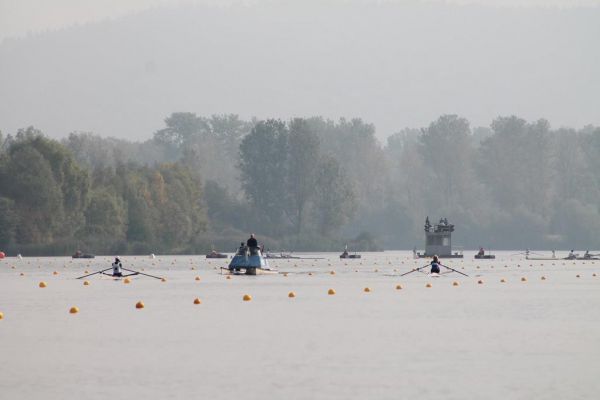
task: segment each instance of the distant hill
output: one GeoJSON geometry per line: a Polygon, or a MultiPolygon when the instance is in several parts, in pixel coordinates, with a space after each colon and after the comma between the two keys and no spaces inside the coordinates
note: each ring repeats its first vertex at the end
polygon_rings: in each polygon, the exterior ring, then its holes
{"type": "Polygon", "coordinates": [[[77,130],[133,139],[147,138],[163,125],[162,120],[173,111],[192,111],[204,116],[216,113],[238,113],[244,118],[256,117],[322,115],[333,118],[358,116],[376,124],[380,138],[407,126],[424,126],[443,113],[457,113],[470,119],[474,125],[489,123],[495,116],[516,113],[531,120],[544,116],[558,125],[580,126],[587,123],[600,124],[597,96],[600,91],[600,22],[600,9],[501,9],[470,6],[412,5],[370,5],[339,3],[327,6],[317,5],[291,6],[268,5],[231,8],[184,7],[155,9],[117,19],[2,42],[0,46],[0,129],[6,133],[31,124],[56,138],[77,130]]]}

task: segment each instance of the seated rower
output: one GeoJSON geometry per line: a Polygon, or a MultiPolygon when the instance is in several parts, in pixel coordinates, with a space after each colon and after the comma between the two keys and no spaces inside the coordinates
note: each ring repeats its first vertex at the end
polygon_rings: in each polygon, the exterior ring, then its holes
{"type": "Polygon", "coordinates": [[[434,273],[439,274],[440,272],[440,266],[439,259],[437,255],[434,255],[432,260],[431,263],[431,268],[430,273],[434,273]]]}
{"type": "Polygon", "coordinates": [[[113,272],[112,270],[112,275],[116,277],[123,277],[122,272],[121,270],[122,266],[121,262],[117,256],[112,264],[112,266],[113,272]]]}

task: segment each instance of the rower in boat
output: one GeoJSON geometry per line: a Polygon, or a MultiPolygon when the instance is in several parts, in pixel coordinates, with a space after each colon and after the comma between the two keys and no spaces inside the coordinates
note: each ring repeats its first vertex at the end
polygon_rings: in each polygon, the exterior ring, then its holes
{"type": "Polygon", "coordinates": [[[430,274],[440,274],[441,268],[440,270],[439,259],[437,255],[434,255],[432,260],[430,264],[431,266],[430,274]]]}
{"type": "Polygon", "coordinates": [[[112,276],[117,277],[122,277],[123,275],[121,270],[122,266],[122,264],[118,257],[117,257],[113,263],[112,264],[112,276]]]}
{"type": "Polygon", "coordinates": [[[258,248],[258,244],[257,239],[256,239],[254,234],[252,233],[246,243],[247,247],[251,250],[255,248],[258,248]]]}

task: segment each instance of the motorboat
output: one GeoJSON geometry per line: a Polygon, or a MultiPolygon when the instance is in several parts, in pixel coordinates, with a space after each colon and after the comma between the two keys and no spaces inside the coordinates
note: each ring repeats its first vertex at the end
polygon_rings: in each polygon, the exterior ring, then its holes
{"type": "Polygon", "coordinates": [[[259,247],[255,247],[241,246],[236,253],[227,267],[222,267],[221,270],[227,270],[228,273],[236,275],[247,275],[270,274],[277,274],[278,270],[270,268],[268,261],[263,255],[259,247]]]}

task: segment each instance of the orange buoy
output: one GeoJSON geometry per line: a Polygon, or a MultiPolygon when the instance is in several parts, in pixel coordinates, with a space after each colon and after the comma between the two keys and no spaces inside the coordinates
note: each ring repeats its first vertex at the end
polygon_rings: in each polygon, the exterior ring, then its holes
{"type": "Polygon", "coordinates": [[[330,288],[328,291],[328,295],[335,295],[336,293],[334,289],[330,288]]]}
{"type": "Polygon", "coordinates": [[[459,282],[455,281],[453,282],[453,286],[459,286],[459,282]]]}
{"type": "Polygon", "coordinates": [[[527,278],[526,277],[522,277],[521,280],[522,282],[526,282],[527,280],[527,278]]]}
{"type": "Polygon", "coordinates": [[[74,306],[70,308],[69,313],[74,314],[78,313],[79,312],[79,308],[75,306],[74,306]]]}
{"type": "Polygon", "coordinates": [[[48,287],[47,286],[46,282],[42,281],[39,283],[39,287],[42,288],[48,287]]]}
{"type": "Polygon", "coordinates": [[[124,284],[128,284],[132,282],[131,281],[129,278],[125,278],[123,281],[124,284]]]}
{"type": "Polygon", "coordinates": [[[202,279],[198,276],[196,276],[195,279],[196,281],[200,281],[202,279]]]}
{"type": "Polygon", "coordinates": [[[87,280],[86,279],[83,283],[84,286],[86,286],[90,285],[90,282],[87,280]]]}
{"type": "Polygon", "coordinates": [[[478,284],[483,284],[484,283],[483,280],[478,280],[478,284]]]}
{"type": "Polygon", "coordinates": [[[252,299],[252,297],[250,295],[246,294],[243,297],[243,301],[251,301],[252,299]]]}
{"type": "Polygon", "coordinates": [[[201,304],[201,300],[199,298],[195,298],[193,302],[193,304],[196,304],[197,305],[201,304]]]}
{"type": "Polygon", "coordinates": [[[402,288],[403,287],[399,284],[397,284],[395,288],[397,290],[401,290],[402,288]]]}
{"type": "Polygon", "coordinates": [[[362,290],[367,293],[371,292],[371,289],[368,287],[366,287],[362,290]]]}
{"type": "Polygon", "coordinates": [[[145,305],[142,301],[138,301],[135,306],[137,310],[138,309],[142,309],[146,306],[145,305]]]}
{"type": "Polygon", "coordinates": [[[426,288],[431,288],[432,287],[431,283],[427,283],[426,286],[426,288]]]}
{"type": "Polygon", "coordinates": [[[296,294],[292,291],[291,290],[288,294],[288,297],[291,298],[295,298],[296,296],[296,294]]]}

